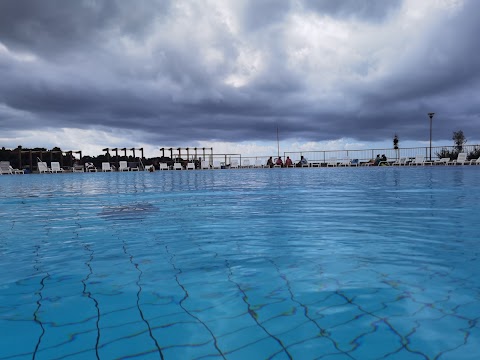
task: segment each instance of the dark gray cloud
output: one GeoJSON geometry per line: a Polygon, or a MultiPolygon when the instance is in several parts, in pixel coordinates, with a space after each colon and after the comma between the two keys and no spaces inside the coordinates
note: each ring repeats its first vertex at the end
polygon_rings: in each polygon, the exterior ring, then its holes
{"type": "Polygon", "coordinates": [[[256,31],[263,30],[267,27],[277,25],[283,22],[288,15],[292,7],[292,3],[289,1],[265,0],[260,1],[252,0],[245,1],[245,8],[243,14],[242,20],[247,31],[256,31]]]}
{"type": "Polygon", "coordinates": [[[456,8],[438,8],[433,16],[422,22],[407,17],[403,1],[250,1],[239,7],[238,2],[210,1],[200,4],[177,1],[61,1],[5,0],[0,3],[0,127],[5,134],[24,129],[37,130],[55,127],[62,128],[142,130],[141,138],[153,144],[188,143],[205,140],[223,141],[274,140],[276,125],[282,128],[282,136],[310,141],[330,140],[348,137],[364,141],[382,141],[397,133],[404,139],[424,140],[428,111],[436,111],[435,139],[450,139],[452,131],[461,128],[469,138],[479,139],[480,49],[476,38],[480,25],[476,18],[480,8],[480,2],[471,0],[456,8]],[[409,20],[414,28],[402,28],[409,20]]]}
{"type": "Polygon", "coordinates": [[[105,42],[111,41],[113,37],[128,36],[140,39],[150,30],[149,26],[154,19],[160,19],[168,16],[169,4],[164,1],[155,1],[141,0],[129,5],[120,0],[107,0],[103,1],[89,0],[72,1],[52,0],[39,1],[25,0],[8,0],[0,2],[0,38],[4,44],[13,49],[31,51],[39,55],[51,58],[62,56],[63,52],[93,51],[100,51],[105,42]]]}
{"type": "Polygon", "coordinates": [[[400,8],[403,0],[344,0],[340,1],[322,0],[304,0],[305,5],[309,8],[319,13],[319,14],[331,16],[342,19],[345,18],[353,18],[368,21],[384,21],[391,13],[400,8]]]}

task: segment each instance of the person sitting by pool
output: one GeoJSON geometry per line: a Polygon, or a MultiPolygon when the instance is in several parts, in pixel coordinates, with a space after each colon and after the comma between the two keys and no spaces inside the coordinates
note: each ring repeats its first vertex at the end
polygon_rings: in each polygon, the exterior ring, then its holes
{"type": "Polygon", "coordinates": [[[280,156],[276,159],[276,163],[274,163],[278,166],[283,167],[283,162],[280,156]]]}
{"type": "Polygon", "coordinates": [[[270,157],[267,161],[266,166],[272,168],[274,166],[272,157],[270,157]]]}
{"type": "Polygon", "coordinates": [[[385,154],[382,154],[381,158],[380,156],[380,161],[378,165],[381,166],[386,166],[388,165],[387,158],[385,154]]]}
{"type": "Polygon", "coordinates": [[[292,160],[288,157],[290,156],[287,156],[285,163],[285,167],[289,167],[293,166],[292,160]]]}
{"type": "Polygon", "coordinates": [[[301,167],[305,165],[308,165],[308,163],[307,159],[303,156],[301,156],[301,158],[299,162],[297,163],[297,167],[301,167]]]}
{"type": "Polygon", "coordinates": [[[380,154],[377,154],[376,158],[374,162],[374,166],[378,166],[381,160],[380,154]]]}

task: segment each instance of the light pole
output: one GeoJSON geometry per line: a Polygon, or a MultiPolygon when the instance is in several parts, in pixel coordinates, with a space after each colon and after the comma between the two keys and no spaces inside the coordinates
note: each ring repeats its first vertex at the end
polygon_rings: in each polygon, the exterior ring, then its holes
{"type": "Polygon", "coordinates": [[[428,114],[428,115],[430,119],[430,152],[429,159],[430,157],[429,161],[431,161],[431,157],[432,143],[432,120],[435,113],[431,112],[429,113],[428,114]]]}

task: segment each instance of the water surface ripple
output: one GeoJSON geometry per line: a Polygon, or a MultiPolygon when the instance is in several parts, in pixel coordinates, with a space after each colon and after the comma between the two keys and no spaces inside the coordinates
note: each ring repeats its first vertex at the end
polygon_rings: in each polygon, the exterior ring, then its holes
{"type": "Polygon", "coordinates": [[[475,359],[480,358],[480,273],[478,216],[480,208],[480,166],[414,168],[266,169],[37,175],[0,177],[0,332],[0,359],[130,358],[175,359],[475,359]]]}

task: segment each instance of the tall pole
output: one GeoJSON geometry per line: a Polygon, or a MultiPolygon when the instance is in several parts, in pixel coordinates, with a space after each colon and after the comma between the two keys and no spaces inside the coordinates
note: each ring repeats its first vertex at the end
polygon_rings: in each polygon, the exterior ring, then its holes
{"type": "Polygon", "coordinates": [[[427,114],[429,115],[430,121],[430,144],[429,161],[431,161],[432,157],[431,151],[432,149],[432,120],[435,113],[431,112],[427,114]]]}
{"type": "Polygon", "coordinates": [[[279,137],[278,122],[276,125],[277,144],[277,157],[279,157],[279,137]]]}

